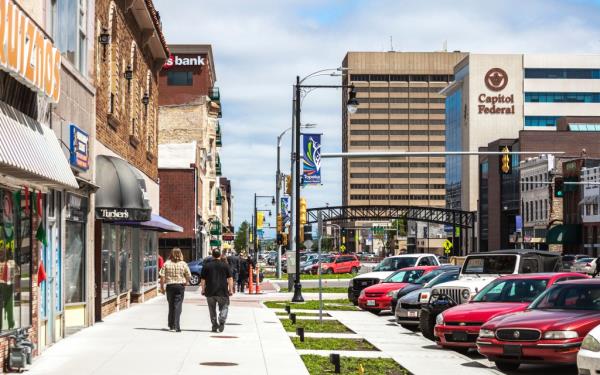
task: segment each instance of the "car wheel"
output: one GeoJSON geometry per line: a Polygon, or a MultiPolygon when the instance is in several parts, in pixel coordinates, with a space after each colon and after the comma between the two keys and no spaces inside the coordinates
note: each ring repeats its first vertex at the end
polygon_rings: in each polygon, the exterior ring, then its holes
{"type": "Polygon", "coordinates": [[[330,268],[326,270],[323,272],[326,274],[333,274],[333,270],[330,268]]]}
{"type": "Polygon", "coordinates": [[[376,315],[380,315],[378,314],[382,311],[378,309],[369,309],[368,311],[373,314],[376,315]]]}
{"type": "Polygon", "coordinates": [[[351,272],[351,274],[355,274],[358,273],[358,269],[356,267],[352,267],[351,272]]]}
{"type": "Polygon", "coordinates": [[[198,274],[194,273],[192,273],[190,279],[190,284],[194,286],[197,286],[200,282],[200,276],[198,274]]]}
{"type": "Polygon", "coordinates": [[[419,326],[417,325],[410,325],[399,323],[401,327],[413,332],[418,332],[419,330],[419,326]]]}
{"type": "Polygon", "coordinates": [[[419,327],[424,337],[428,339],[433,341],[435,339],[434,332],[435,320],[435,316],[431,316],[430,312],[426,309],[421,310],[420,318],[419,327]]]}
{"type": "Polygon", "coordinates": [[[498,369],[502,371],[508,371],[506,372],[515,371],[520,367],[520,364],[518,363],[509,362],[501,361],[495,361],[495,364],[498,369]]]}

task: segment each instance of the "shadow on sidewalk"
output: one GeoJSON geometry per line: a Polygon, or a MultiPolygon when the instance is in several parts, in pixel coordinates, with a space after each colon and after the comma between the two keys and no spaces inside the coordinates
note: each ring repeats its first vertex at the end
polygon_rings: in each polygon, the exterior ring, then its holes
{"type": "MultiPolygon", "coordinates": [[[[136,327],[135,330],[157,331],[161,331],[168,332],[170,331],[166,328],[152,328],[136,327]]],[[[212,331],[210,330],[206,330],[186,329],[181,329],[182,332],[197,332],[212,333],[212,331]]]]}

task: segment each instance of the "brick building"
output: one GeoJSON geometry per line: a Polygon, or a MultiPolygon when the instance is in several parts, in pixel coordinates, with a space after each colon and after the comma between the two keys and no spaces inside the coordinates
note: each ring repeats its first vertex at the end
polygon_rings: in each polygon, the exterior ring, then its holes
{"type": "MultiPolygon", "coordinates": [[[[184,148],[193,144],[195,148],[183,160],[179,160],[177,155],[165,153],[160,155],[161,184],[166,183],[164,179],[176,172],[170,171],[162,175],[163,168],[178,168],[182,174],[184,170],[193,169],[197,180],[195,184],[197,194],[190,194],[185,198],[188,202],[195,201],[195,219],[193,223],[194,232],[186,234],[169,234],[161,235],[159,245],[162,252],[166,252],[174,246],[180,246],[190,257],[199,257],[207,255],[212,242],[212,246],[219,246],[222,232],[221,215],[221,207],[217,203],[219,195],[222,195],[218,179],[222,174],[219,153],[222,141],[219,120],[222,112],[219,89],[215,87],[216,73],[211,45],[170,45],[171,56],[160,73],[159,78],[160,95],[159,100],[159,141],[161,150],[184,148]]],[[[171,206],[178,199],[167,199],[164,192],[160,200],[166,204],[160,208],[163,216],[170,218],[177,217],[178,206],[171,206]]]]}

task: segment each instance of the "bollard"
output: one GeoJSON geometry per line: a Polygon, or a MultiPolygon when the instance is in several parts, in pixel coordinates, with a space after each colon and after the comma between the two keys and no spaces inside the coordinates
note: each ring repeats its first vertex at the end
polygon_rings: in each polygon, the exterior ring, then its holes
{"type": "Polygon", "coordinates": [[[333,353],[329,355],[330,363],[334,365],[335,368],[334,373],[338,374],[341,372],[340,355],[338,354],[333,353]]]}
{"type": "Polygon", "coordinates": [[[304,342],[304,328],[302,327],[297,327],[296,329],[296,333],[299,337],[301,342],[304,342]]]}
{"type": "Polygon", "coordinates": [[[292,324],[294,324],[295,326],[296,322],[296,315],[295,313],[291,313],[290,315],[289,313],[289,317],[292,322],[292,324]]]}
{"type": "Polygon", "coordinates": [[[289,315],[291,313],[291,309],[290,305],[286,305],[284,309],[285,309],[286,313],[289,315]]]}
{"type": "Polygon", "coordinates": [[[249,270],[248,289],[248,293],[251,294],[253,293],[254,286],[253,285],[253,272],[252,265],[249,265],[249,270]]]}

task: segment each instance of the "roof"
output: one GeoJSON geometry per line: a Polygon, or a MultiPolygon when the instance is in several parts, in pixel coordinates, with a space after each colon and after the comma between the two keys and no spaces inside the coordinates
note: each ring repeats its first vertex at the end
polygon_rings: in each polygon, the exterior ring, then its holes
{"type": "Polygon", "coordinates": [[[589,278],[585,279],[571,280],[565,281],[560,283],[560,285],[569,284],[576,284],[595,285],[599,285],[600,287],[600,279],[596,278],[589,278]]]}
{"type": "MultiPolygon", "coordinates": [[[[538,273],[516,274],[506,275],[499,278],[503,280],[508,279],[549,279],[557,277],[582,275],[581,273],[573,272],[547,272],[543,273],[538,273]]],[[[583,280],[586,277],[582,277],[583,280]]]]}
{"type": "Polygon", "coordinates": [[[213,83],[217,81],[216,71],[214,61],[213,53],[211,44],[171,44],[168,46],[171,53],[176,54],[207,54],[208,58],[209,66],[213,80],[213,83]]]}
{"type": "Polygon", "coordinates": [[[402,268],[394,272],[404,271],[421,270],[435,270],[441,268],[440,266],[410,266],[412,267],[408,267],[402,268]]]}
{"type": "Polygon", "coordinates": [[[537,254],[535,255],[548,256],[557,257],[561,256],[561,254],[554,252],[540,250],[526,249],[508,249],[504,250],[497,250],[485,252],[472,253],[468,255],[492,255],[505,254],[512,255],[512,254],[516,255],[537,254]]]}
{"type": "Polygon", "coordinates": [[[388,257],[389,258],[398,258],[409,257],[428,256],[436,256],[435,254],[423,253],[415,253],[413,254],[404,254],[396,255],[388,257]]]}
{"type": "Polygon", "coordinates": [[[166,56],[169,56],[170,52],[169,53],[169,48],[166,42],[165,37],[162,31],[162,24],[160,20],[159,12],[155,8],[152,0],[145,0],[145,2],[151,17],[161,43],[165,52],[166,56]]]}

